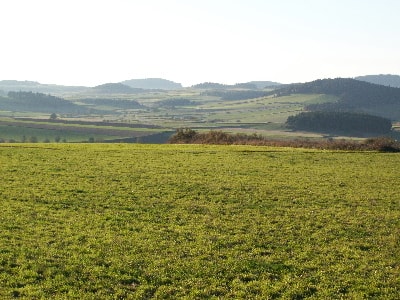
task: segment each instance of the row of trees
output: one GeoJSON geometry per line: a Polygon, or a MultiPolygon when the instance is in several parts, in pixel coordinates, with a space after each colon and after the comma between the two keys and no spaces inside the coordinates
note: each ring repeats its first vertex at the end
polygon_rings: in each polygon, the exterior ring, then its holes
{"type": "MultiPolygon", "coordinates": [[[[26,143],[37,143],[42,141],[39,141],[38,137],[34,136],[26,137],[27,136],[22,136],[21,140],[9,139],[0,138],[0,143],[15,143],[19,142],[26,143]]],[[[93,137],[89,137],[87,141],[87,142],[92,143],[99,142],[103,142],[103,140],[101,139],[96,139],[93,137]]],[[[54,142],[58,143],[60,142],[65,143],[68,141],[64,138],[62,139],[58,136],[54,138],[54,142]]],[[[53,142],[48,138],[46,138],[41,142],[48,143],[53,142]]]]}
{"type": "MultiPolygon", "coordinates": [[[[32,136],[28,137],[24,135],[24,136],[21,137],[21,140],[10,139],[0,138],[0,143],[7,143],[5,142],[12,143],[18,142],[27,143],[36,143],[40,142],[38,137],[36,136],[32,136]]],[[[64,138],[62,139],[61,137],[57,136],[54,138],[54,142],[58,142],[56,143],[62,142],[64,143],[68,141],[64,138]]],[[[52,141],[48,138],[46,138],[42,141],[45,143],[49,143],[52,141]]]]}

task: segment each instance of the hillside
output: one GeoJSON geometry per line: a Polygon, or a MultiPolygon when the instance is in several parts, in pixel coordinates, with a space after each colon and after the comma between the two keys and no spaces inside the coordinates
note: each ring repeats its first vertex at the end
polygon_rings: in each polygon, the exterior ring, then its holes
{"type": "Polygon", "coordinates": [[[6,97],[4,96],[0,97],[0,110],[6,111],[21,112],[32,112],[49,113],[64,114],[68,113],[79,114],[88,113],[89,109],[83,106],[77,105],[71,102],[59,97],[48,95],[41,93],[26,92],[22,91],[17,92],[9,91],[6,97]]]}
{"type": "Polygon", "coordinates": [[[400,89],[370,83],[348,78],[337,78],[335,79],[326,79],[318,80],[301,84],[291,84],[275,90],[271,93],[278,97],[293,94],[324,94],[337,96],[339,100],[335,102],[324,103],[320,104],[313,104],[306,106],[306,110],[317,111],[343,111],[362,112],[384,117],[394,120],[400,120],[400,89]]]}
{"type": "Polygon", "coordinates": [[[128,86],[132,88],[151,89],[171,90],[182,89],[182,85],[179,83],[174,82],[169,80],[158,78],[149,78],[145,79],[134,79],[122,81],[121,83],[128,86]]]}
{"type": "Polygon", "coordinates": [[[262,89],[267,88],[279,86],[281,85],[281,83],[270,81],[251,81],[247,83],[250,84],[252,84],[256,86],[258,89],[262,89]]]}
{"type": "Polygon", "coordinates": [[[378,75],[373,75],[359,76],[354,78],[354,79],[371,83],[387,86],[395,87],[400,88],[400,76],[398,75],[391,75],[389,74],[385,75],[382,74],[378,75]]]}
{"type": "Polygon", "coordinates": [[[251,82],[239,83],[232,85],[218,83],[212,82],[205,82],[193,85],[191,88],[198,89],[215,89],[219,90],[224,89],[222,90],[231,89],[248,89],[252,90],[257,89],[263,89],[277,87],[281,85],[280,83],[269,81],[249,81],[251,82]]]}
{"type": "Polygon", "coordinates": [[[78,93],[87,91],[90,88],[82,86],[68,86],[52,84],[42,84],[38,82],[34,81],[28,81],[6,80],[2,80],[0,83],[0,90],[6,93],[10,91],[19,91],[34,92],[50,94],[69,93],[78,93]]]}
{"type": "Polygon", "coordinates": [[[129,94],[143,92],[143,89],[135,88],[133,88],[125,84],[119,83],[108,83],[100,85],[99,85],[92,88],[95,92],[109,94],[129,94]]]}

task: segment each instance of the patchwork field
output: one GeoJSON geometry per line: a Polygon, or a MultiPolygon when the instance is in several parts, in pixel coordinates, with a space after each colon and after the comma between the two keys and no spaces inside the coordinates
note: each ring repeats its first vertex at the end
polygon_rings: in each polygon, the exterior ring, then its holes
{"type": "Polygon", "coordinates": [[[305,132],[299,133],[288,130],[284,124],[289,116],[295,115],[303,110],[304,105],[315,103],[323,103],[337,100],[337,97],[322,94],[294,95],[278,97],[269,96],[251,99],[235,100],[225,100],[220,97],[205,95],[205,91],[192,89],[175,91],[162,91],[132,95],[113,94],[103,98],[98,99],[101,95],[91,95],[90,104],[84,105],[80,102],[88,101],[85,95],[66,98],[73,104],[80,103],[80,106],[92,109],[91,113],[82,115],[76,114],[58,114],[57,124],[49,120],[50,114],[29,112],[0,111],[0,140],[21,142],[25,136],[28,142],[33,136],[37,142],[54,141],[57,136],[68,142],[86,142],[90,139],[96,141],[111,141],[119,139],[129,139],[131,143],[137,137],[142,140],[163,143],[168,139],[163,136],[159,138],[151,138],[152,134],[172,132],[179,128],[193,128],[202,130],[219,129],[244,133],[250,130],[267,137],[284,139],[308,137],[314,137],[315,133],[305,132]],[[117,123],[129,125],[135,124],[158,127],[150,132],[139,128],[135,130],[121,130],[121,127],[115,128],[109,123],[117,123]],[[104,122],[102,128],[99,126],[67,124],[79,120],[85,122],[104,122]],[[129,109],[129,103],[137,103],[142,107],[129,109]],[[121,103],[126,106],[120,108],[121,103]],[[106,107],[103,102],[107,103],[106,107]]]}
{"type": "Polygon", "coordinates": [[[400,299],[400,198],[398,194],[400,155],[391,153],[318,151],[299,149],[235,146],[157,145],[125,144],[25,144],[0,144],[0,198],[2,210],[0,217],[0,298],[45,299],[211,299],[307,299],[400,299]]]}

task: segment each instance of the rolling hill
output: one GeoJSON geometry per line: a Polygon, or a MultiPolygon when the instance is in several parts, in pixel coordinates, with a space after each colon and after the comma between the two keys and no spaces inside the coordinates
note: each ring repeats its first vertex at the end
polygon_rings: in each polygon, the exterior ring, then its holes
{"type": "Polygon", "coordinates": [[[388,75],[381,74],[379,75],[373,75],[359,76],[354,78],[354,79],[371,83],[387,86],[395,87],[400,88],[400,76],[398,75],[394,75],[386,74],[388,75]]]}
{"type": "Polygon", "coordinates": [[[92,90],[98,93],[113,94],[132,94],[142,92],[145,90],[138,88],[133,88],[125,84],[119,83],[107,83],[105,84],[99,85],[92,88],[92,90]]]}
{"type": "MultiPolygon", "coordinates": [[[[16,92],[11,91],[5,96],[0,96],[0,110],[6,111],[19,112],[36,113],[40,113],[73,114],[82,114],[89,113],[90,109],[84,106],[78,105],[59,97],[54,96],[41,93],[26,92],[22,91],[16,92]]],[[[92,108],[91,111],[95,111],[92,108]]]]}
{"type": "Polygon", "coordinates": [[[83,86],[68,86],[52,84],[44,84],[34,81],[29,81],[7,80],[2,80],[0,83],[0,90],[6,93],[10,91],[18,91],[33,92],[50,94],[71,93],[79,93],[87,91],[90,88],[83,86]]]}
{"type": "Polygon", "coordinates": [[[344,111],[366,113],[383,117],[398,121],[400,118],[400,88],[388,87],[348,78],[337,78],[335,79],[325,79],[299,84],[294,84],[286,85],[271,92],[277,97],[295,94],[324,94],[337,96],[339,100],[332,102],[306,105],[305,109],[312,111],[344,111]]]}

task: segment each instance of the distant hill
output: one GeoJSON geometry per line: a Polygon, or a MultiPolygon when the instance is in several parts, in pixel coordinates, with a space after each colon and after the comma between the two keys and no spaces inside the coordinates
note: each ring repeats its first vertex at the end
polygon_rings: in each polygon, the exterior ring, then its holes
{"type": "Polygon", "coordinates": [[[6,80],[2,80],[0,83],[0,90],[5,92],[14,91],[19,91],[34,92],[51,94],[68,93],[76,93],[88,91],[89,87],[79,86],[67,86],[51,84],[42,84],[38,82],[32,81],[28,81],[6,80]]]}
{"type": "Polygon", "coordinates": [[[354,78],[354,79],[371,83],[387,86],[400,88],[400,76],[398,75],[389,75],[391,74],[385,75],[381,74],[379,75],[373,75],[359,76],[354,78]]]}
{"type": "Polygon", "coordinates": [[[191,86],[191,88],[198,89],[227,89],[232,87],[232,86],[219,83],[211,82],[205,82],[197,84],[191,86]]]}
{"type": "Polygon", "coordinates": [[[87,114],[90,110],[86,107],[81,105],[77,105],[73,103],[62,98],[46,94],[21,91],[16,92],[11,91],[5,96],[0,96],[0,110],[18,112],[33,112],[65,114],[87,114]]]}
{"type": "Polygon", "coordinates": [[[120,83],[128,86],[132,88],[151,89],[172,90],[181,89],[183,88],[181,84],[171,81],[165,79],[157,78],[148,78],[146,79],[135,79],[127,80],[120,82],[120,83]]]}
{"type": "Polygon", "coordinates": [[[268,81],[249,81],[251,82],[239,83],[238,83],[234,85],[220,84],[222,83],[206,82],[197,84],[192,86],[192,88],[199,89],[254,89],[262,89],[266,88],[277,87],[281,85],[280,83],[268,81]]]}
{"type": "Polygon", "coordinates": [[[311,111],[338,111],[361,112],[388,118],[392,120],[400,120],[400,88],[388,87],[348,78],[338,78],[334,79],[325,79],[299,84],[284,85],[270,93],[278,97],[293,94],[325,94],[337,96],[339,100],[335,102],[307,105],[305,109],[311,111]]]}
{"type": "Polygon", "coordinates": [[[99,85],[92,88],[95,92],[99,93],[110,94],[130,94],[139,93],[144,91],[143,89],[135,88],[133,88],[127,85],[120,83],[108,83],[100,85],[99,85]]]}
{"type": "Polygon", "coordinates": [[[258,89],[262,89],[267,88],[279,86],[281,85],[281,83],[269,81],[251,81],[246,84],[252,84],[256,86],[257,86],[258,89]]]}

